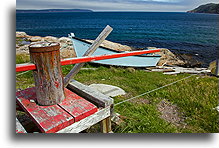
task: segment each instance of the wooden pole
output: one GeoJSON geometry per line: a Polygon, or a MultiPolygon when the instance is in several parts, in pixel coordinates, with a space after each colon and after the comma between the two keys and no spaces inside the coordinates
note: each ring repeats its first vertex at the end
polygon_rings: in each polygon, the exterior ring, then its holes
{"type": "Polygon", "coordinates": [[[54,43],[40,42],[41,43],[31,44],[29,47],[31,61],[35,64],[36,68],[33,72],[34,77],[35,81],[36,90],[37,102],[40,105],[52,105],[60,103],[65,98],[64,91],[63,78],[61,69],[60,58],[60,46],[58,43],[54,43]]]}
{"type": "MultiPolygon", "coordinates": [[[[88,56],[92,55],[95,51],[105,39],[110,33],[113,30],[108,24],[105,28],[99,35],[95,40],[93,43],[85,53],[83,56],[88,56]]],[[[73,77],[73,76],[77,74],[81,68],[82,67],[83,67],[85,63],[78,63],[80,64],[76,64],[72,69],[66,76],[64,79],[64,87],[66,87],[70,81],[73,77]]]]}

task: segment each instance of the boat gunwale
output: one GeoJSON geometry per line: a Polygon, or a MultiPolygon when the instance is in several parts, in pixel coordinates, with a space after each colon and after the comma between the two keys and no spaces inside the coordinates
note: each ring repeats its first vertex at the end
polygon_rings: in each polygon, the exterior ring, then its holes
{"type": "MultiPolygon", "coordinates": [[[[107,47],[99,46],[101,48],[111,51],[119,53],[122,53],[126,51],[119,51],[108,48],[107,47]]],[[[161,57],[161,55],[134,55],[132,56],[145,57],[161,57]]],[[[78,41],[84,42],[91,45],[92,43],[80,38],[76,37],[70,37],[73,39],[80,40],[78,41]]]]}

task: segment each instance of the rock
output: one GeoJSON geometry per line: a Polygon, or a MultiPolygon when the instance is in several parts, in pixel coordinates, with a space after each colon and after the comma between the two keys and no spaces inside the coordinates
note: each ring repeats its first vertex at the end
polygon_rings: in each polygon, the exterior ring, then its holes
{"type": "Polygon", "coordinates": [[[89,86],[89,87],[104,94],[105,95],[111,97],[113,97],[121,95],[125,95],[126,93],[124,90],[116,86],[104,84],[92,84],[90,85],[89,86]]]}
{"type": "Polygon", "coordinates": [[[70,38],[66,37],[62,37],[58,39],[58,42],[63,43],[73,44],[72,43],[72,42],[70,38]]]}
{"type": "Polygon", "coordinates": [[[42,37],[38,36],[32,36],[32,38],[31,36],[29,40],[32,42],[35,42],[42,41],[42,37]]]}
{"type": "Polygon", "coordinates": [[[28,35],[24,32],[16,32],[16,37],[27,37],[28,35]]]}
{"type": "Polygon", "coordinates": [[[202,63],[194,58],[193,57],[192,55],[184,54],[176,54],[176,55],[180,60],[184,61],[185,65],[184,63],[183,67],[193,68],[196,67],[201,67],[202,63]]]}
{"type": "MultiPolygon", "coordinates": [[[[74,50],[70,50],[67,48],[65,48],[60,51],[60,55],[61,59],[65,58],[69,58],[76,57],[75,51],[74,50]]],[[[69,48],[70,48],[70,47],[69,46],[69,48]]]]}
{"type": "Polygon", "coordinates": [[[210,63],[208,68],[211,72],[212,74],[216,74],[216,60],[210,63]]]}
{"type": "MultiPolygon", "coordinates": [[[[158,62],[157,66],[170,65],[177,66],[181,66],[185,64],[185,62],[181,60],[174,54],[169,50],[165,48],[157,48],[161,50],[162,51],[155,53],[161,55],[160,61],[158,62]]],[[[156,47],[148,47],[148,49],[156,49],[156,47]]]]}
{"type": "Polygon", "coordinates": [[[127,67],[129,68],[125,68],[131,73],[134,73],[135,71],[135,69],[131,67],[127,67]]]}
{"type": "MultiPolygon", "coordinates": [[[[101,46],[115,50],[120,51],[131,51],[132,49],[130,46],[124,45],[117,43],[106,40],[104,40],[102,44],[99,46],[101,46]]],[[[91,40],[85,40],[92,43],[95,41],[91,40]]]]}
{"type": "Polygon", "coordinates": [[[60,50],[61,50],[68,47],[69,45],[65,43],[60,43],[60,50]]]}
{"type": "Polygon", "coordinates": [[[51,36],[47,36],[43,38],[45,40],[43,41],[50,42],[59,42],[58,38],[51,36]]]}
{"type": "Polygon", "coordinates": [[[25,51],[29,51],[29,47],[28,46],[30,45],[23,45],[25,46],[20,46],[18,50],[25,51]]]}
{"type": "Polygon", "coordinates": [[[18,46],[20,47],[16,48],[16,54],[21,53],[25,54],[29,54],[29,47],[28,46],[30,45],[24,45],[22,46],[18,46]]]}

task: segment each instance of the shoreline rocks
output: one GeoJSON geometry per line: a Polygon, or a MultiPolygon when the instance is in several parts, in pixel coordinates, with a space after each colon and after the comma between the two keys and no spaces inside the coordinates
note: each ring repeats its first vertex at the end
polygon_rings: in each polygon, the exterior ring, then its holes
{"type": "MultiPolygon", "coordinates": [[[[70,38],[66,37],[56,38],[58,37],[48,36],[44,37],[38,36],[32,36],[28,35],[24,32],[16,32],[16,54],[29,54],[29,50],[28,48],[29,44],[36,42],[46,41],[49,42],[56,42],[60,43],[60,55],[62,59],[67,58],[76,57],[76,54],[74,49],[72,45],[74,45],[73,44],[70,38]]],[[[195,67],[199,65],[195,64],[194,66],[194,62],[192,59],[186,58],[182,58],[182,55],[177,55],[172,52],[168,49],[164,48],[148,47],[146,48],[151,49],[160,49],[161,51],[154,54],[158,54],[161,55],[161,58],[157,65],[158,66],[170,65],[172,66],[191,67],[195,67]]],[[[115,50],[120,51],[128,51],[137,50],[129,46],[125,45],[124,45],[106,40],[101,44],[101,46],[115,50]]],[[[85,40],[92,43],[93,41],[94,40],[90,40],[84,39],[85,40]]]]}
{"type": "Polygon", "coordinates": [[[72,40],[66,37],[56,38],[58,37],[48,36],[44,37],[38,36],[30,36],[28,35],[24,32],[16,32],[16,54],[29,54],[29,51],[28,46],[32,43],[45,41],[48,42],[58,42],[60,45],[60,53],[61,59],[67,58],[76,57],[76,54],[72,45],[73,45],[72,40]]]}

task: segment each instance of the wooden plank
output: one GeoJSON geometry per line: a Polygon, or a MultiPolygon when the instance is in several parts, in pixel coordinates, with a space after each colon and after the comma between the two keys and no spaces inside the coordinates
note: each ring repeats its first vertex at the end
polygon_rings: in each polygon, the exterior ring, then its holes
{"type": "MultiPolygon", "coordinates": [[[[99,35],[92,44],[89,48],[85,53],[83,56],[88,56],[92,55],[95,51],[105,39],[110,33],[113,30],[108,24],[105,28],[99,35]]],[[[76,64],[72,69],[66,76],[64,79],[64,87],[66,87],[71,79],[73,78],[73,76],[77,74],[81,68],[86,63],[78,63],[80,64],[76,64]]]]}
{"type": "Polygon", "coordinates": [[[22,64],[16,64],[16,72],[19,72],[31,70],[36,70],[36,68],[35,64],[31,63],[24,63],[22,64]]]}
{"type": "Polygon", "coordinates": [[[88,128],[104,119],[110,116],[110,106],[107,107],[102,109],[100,109],[95,113],[94,114],[83,119],[59,131],[56,133],[78,133],[88,128]]]}
{"type": "Polygon", "coordinates": [[[35,88],[28,88],[28,89],[21,91],[17,92],[16,94],[18,105],[22,107],[27,114],[31,117],[40,130],[44,133],[53,133],[58,131],[72,124],[93,114],[98,111],[97,107],[86,100],[67,89],[65,89],[65,93],[66,97],[63,101],[57,105],[45,106],[41,106],[36,103],[36,97],[35,88]]]}
{"type": "Polygon", "coordinates": [[[17,99],[16,99],[18,104],[22,107],[27,114],[31,117],[40,130],[44,133],[53,133],[58,131],[74,123],[74,118],[65,111],[60,107],[58,105],[44,106],[40,106],[37,104],[36,103],[36,98],[35,87],[31,88],[29,88],[22,91],[17,92],[16,95],[17,99]]]}
{"type": "MultiPolygon", "coordinates": [[[[63,66],[64,65],[68,65],[80,63],[95,61],[110,59],[117,58],[125,57],[130,56],[138,55],[142,54],[146,54],[151,53],[158,52],[161,50],[143,50],[141,51],[136,51],[120,53],[106,55],[102,55],[86,57],[71,58],[67,58],[61,61],[61,65],[63,66]]],[[[25,63],[23,64],[16,64],[16,72],[18,72],[30,70],[36,70],[36,68],[35,64],[31,63],[25,63]]]]}
{"type": "Polygon", "coordinates": [[[68,86],[66,87],[70,90],[74,92],[85,99],[94,104],[98,107],[106,107],[112,105],[114,101],[112,98],[105,95],[99,92],[94,90],[83,84],[75,80],[71,80],[68,86]]]}
{"type": "Polygon", "coordinates": [[[22,125],[16,117],[16,133],[27,133],[23,126],[22,125]]]}
{"type": "Polygon", "coordinates": [[[66,100],[65,98],[62,103],[57,104],[71,115],[74,117],[75,121],[76,122],[95,113],[98,110],[97,107],[83,98],[79,96],[67,89],[65,89],[66,100]]]}

